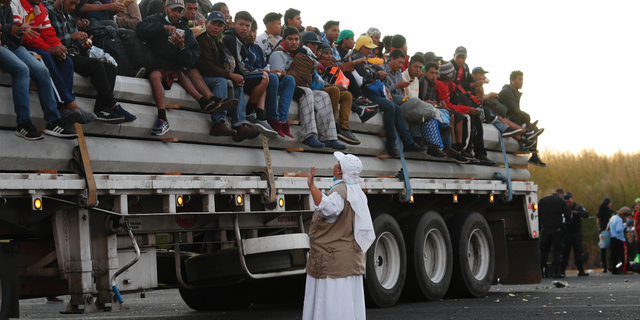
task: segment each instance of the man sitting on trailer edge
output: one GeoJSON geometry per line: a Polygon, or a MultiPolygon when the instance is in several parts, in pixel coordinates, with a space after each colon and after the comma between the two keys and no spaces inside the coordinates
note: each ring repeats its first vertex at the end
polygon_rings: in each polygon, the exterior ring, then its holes
{"type": "Polygon", "coordinates": [[[362,320],[366,318],[363,277],[365,273],[366,252],[376,238],[366,196],[358,184],[363,167],[362,162],[355,155],[333,152],[338,161],[332,169],[335,181],[329,194],[325,195],[315,186],[315,167],[311,168],[307,181],[313,199],[315,211],[313,215],[309,231],[310,245],[309,257],[306,268],[307,274],[303,314],[303,320],[355,319],[362,320]]]}

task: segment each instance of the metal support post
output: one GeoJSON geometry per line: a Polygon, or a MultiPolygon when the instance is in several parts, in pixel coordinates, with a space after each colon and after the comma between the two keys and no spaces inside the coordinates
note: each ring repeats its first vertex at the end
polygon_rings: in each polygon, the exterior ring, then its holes
{"type": "Polygon", "coordinates": [[[107,304],[111,303],[111,310],[121,310],[111,302],[111,288],[110,279],[117,270],[119,266],[117,251],[117,237],[115,232],[121,225],[120,217],[114,216],[112,217],[106,214],[99,212],[92,212],[91,227],[91,252],[93,260],[93,267],[98,294],[96,303],[98,308],[104,310],[109,310],[107,304]]]}

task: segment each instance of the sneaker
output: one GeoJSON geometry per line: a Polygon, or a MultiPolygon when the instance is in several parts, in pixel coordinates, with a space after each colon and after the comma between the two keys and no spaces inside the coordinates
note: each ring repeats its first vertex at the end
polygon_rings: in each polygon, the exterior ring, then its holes
{"type": "MultiPolygon", "coordinates": [[[[213,136],[234,136],[234,137],[239,133],[235,130],[233,130],[227,127],[226,122],[223,120],[212,124],[210,131],[210,135],[213,136]]],[[[241,141],[245,139],[240,140],[241,141]]],[[[240,141],[235,141],[238,142],[240,141]]]]}
{"type": "Polygon", "coordinates": [[[360,106],[363,107],[373,108],[378,107],[378,104],[375,104],[374,102],[367,98],[363,96],[360,97],[354,100],[355,103],[360,106]]]}
{"type": "Polygon", "coordinates": [[[267,121],[261,120],[257,118],[255,113],[252,114],[247,116],[245,121],[243,122],[246,124],[250,125],[259,130],[259,132],[263,134],[265,137],[269,138],[273,138],[280,134],[280,133],[273,129],[267,121]]]}
{"type": "Polygon", "coordinates": [[[89,112],[86,111],[81,108],[76,109],[74,110],[79,110],[80,114],[81,114],[81,118],[78,122],[82,124],[87,124],[97,119],[97,115],[95,113],[89,112]]]}
{"type": "Polygon", "coordinates": [[[358,145],[361,143],[349,129],[338,128],[337,131],[337,135],[339,139],[349,144],[354,145],[358,145]]]}
{"type": "Polygon", "coordinates": [[[51,297],[46,297],[46,303],[49,304],[62,303],[65,301],[55,296],[49,296],[51,297]]]}
{"type": "Polygon", "coordinates": [[[162,120],[163,119],[158,119],[155,123],[153,128],[151,132],[152,135],[154,135],[158,136],[166,134],[170,129],[170,125],[169,125],[168,121],[162,120]]]}
{"type": "Polygon", "coordinates": [[[525,152],[530,150],[533,146],[537,144],[537,141],[531,141],[524,137],[520,137],[522,138],[518,141],[518,143],[520,147],[520,151],[524,151],[525,152]]]}
{"type": "Polygon", "coordinates": [[[496,162],[492,160],[490,160],[487,156],[483,155],[475,155],[475,157],[479,162],[482,165],[487,165],[491,166],[496,165],[496,162]]]}
{"type": "Polygon", "coordinates": [[[534,130],[526,132],[525,135],[527,138],[528,139],[533,139],[543,133],[545,129],[543,128],[538,130],[532,131],[534,130]]]}
{"type": "Polygon", "coordinates": [[[146,74],[147,71],[145,67],[140,67],[142,68],[138,69],[134,77],[137,78],[145,78],[146,74]]]}
{"type": "Polygon", "coordinates": [[[457,163],[462,164],[469,163],[470,161],[461,155],[461,153],[451,149],[447,154],[448,159],[450,159],[457,163]]]}
{"type": "Polygon", "coordinates": [[[66,123],[74,123],[81,122],[83,117],[83,112],[82,114],[81,109],[76,109],[72,110],[67,109],[60,111],[61,119],[62,121],[66,123]]]}
{"type": "Polygon", "coordinates": [[[326,145],[325,144],[317,140],[317,138],[313,135],[311,135],[301,142],[313,148],[322,148],[326,145]]]}
{"type": "MultiPolygon", "coordinates": [[[[276,137],[277,137],[284,140],[285,138],[286,140],[286,136],[284,133],[282,129],[283,125],[281,121],[275,120],[269,120],[267,121],[270,126],[276,133],[276,137]]],[[[249,121],[245,120],[245,124],[246,123],[249,121]]]]}
{"type": "Polygon", "coordinates": [[[32,141],[43,139],[44,137],[30,121],[28,121],[17,126],[15,133],[16,136],[21,137],[27,140],[32,141]]]}
{"type": "Polygon", "coordinates": [[[371,110],[365,109],[365,110],[362,116],[360,116],[360,119],[362,123],[364,123],[366,122],[377,114],[379,113],[379,109],[371,110]]]}
{"type": "Polygon", "coordinates": [[[285,139],[290,140],[295,140],[294,136],[291,134],[290,130],[290,126],[288,122],[284,122],[283,124],[282,122],[282,132],[284,133],[285,137],[285,139]]]}
{"type": "Polygon", "coordinates": [[[589,276],[589,273],[581,272],[579,272],[578,275],[580,277],[589,276]]]}
{"type": "Polygon", "coordinates": [[[125,121],[125,119],[124,115],[118,113],[116,110],[106,108],[96,112],[96,120],[101,122],[108,123],[121,123],[125,121]]]}
{"type": "Polygon", "coordinates": [[[237,108],[238,104],[238,99],[230,99],[224,98],[218,103],[213,101],[209,101],[212,103],[209,103],[203,106],[201,106],[202,110],[202,112],[207,113],[211,113],[217,111],[229,111],[234,109],[237,108]]]}
{"type": "Polygon", "coordinates": [[[423,152],[427,150],[427,148],[414,142],[410,144],[405,146],[404,147],[404,152],[423,152]]]}
{"type": "Polygon", "coordinates": [[[520,134],[522,131],[522,129],[518,129],[508,128],[502,133],[502,137],[511,137],[520,134]]]}
{"type": "Polygon", "coordinates": [[[348,147],[346,145],[342,144],[337,140],[330,140],[326,141],[321,141],[325,146],[326,147],[338,150],[344,150],[348,147]]]}
{"type": "Polygon", "coordinates": [[[399,152],[398,148],[396,144],[387,144],[387,151],[389,156],[395,157],[399,157],[399,152]]]}
{"type": "Polygon", "coordinates": [[[68,139],[73,139],[77,138],[77,134],[65,128],[65,123],[59,119],[55,121],[47,123],[43,133],[53,136],[68,139]]]}
{"type": "Polygon", "coordinates": [[[431,148],[433,149],[428,149],[426,153],[431,156],[438,158],[442,158],[447,156],[447,154],[443,152],[441,148],[431,148]]]}
{"type": "Polygon", "coordinates": [[[233,129],[237,132],[237,134],[233,136],[233,141],[236,142],[240,142],[246,139],[253,139],[259,136],[261,132],[257,129],[254,126],[254,129],[251,129],[247,128],[244,124],[237,127],[233,129]]]}
{"type": "Polygon", "coordinates": [[[547,167],[547,164],[542,162],[538,156],[536,155],[538,154],[535,154],[531,156],[531,157],[528,161],[529,164],[535,165],[541,167],[547,167]]]}
{"type": "Polygon", "coordinates": [[[112,112],[115,113],[120,116],[124,117],[124,122],[132,122],[136,120],[138,118],[124,109],[123,109],[118,103],[115,108],[111,109],[112,112]]]}
{"type": "Polygon", "coordinates": [[[459,153],[463,156],[463,157],[471,161],[471,162],[475,162],[475,157],[471,154],[472,153],[466,150],[464,150],[459,153]]]}
{"type": "Polygon", "coordinates": [[[498,119],[498,117],[492,114],[491,115],[487,115],[487,117],[485,117],[485,123],[491,124],[495,123],[498,119]]]}

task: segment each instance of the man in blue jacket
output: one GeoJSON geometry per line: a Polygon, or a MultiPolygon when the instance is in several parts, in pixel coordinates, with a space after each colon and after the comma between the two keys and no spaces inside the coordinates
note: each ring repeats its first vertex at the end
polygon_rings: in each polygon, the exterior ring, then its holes
{"type": "MultiPolygon", "coordinates": [[[[184,88],[199,104],[203,112],[210,113],[221,108],[221,98],[213,96],[206,97],[199,93],[185,74],[189,69],[193,67],[200,53],[200,48],[186,20],[182,18],[184,7],[184,0],[166,0],[163,13],[150,16],[136,26],[136,34],[142,39],[147,41],[155,55],[157,65],[157,69],[151,72],[149,76],[156,105],[158,109],[158,118],[151,132],[152,135],[164,135],[170,128],[164,104],[164,90],[169,90],[176,78],[184,88]]],[[[226,103],[224,108],[237,106],[237,100],[235,105],[226,103]]]]}

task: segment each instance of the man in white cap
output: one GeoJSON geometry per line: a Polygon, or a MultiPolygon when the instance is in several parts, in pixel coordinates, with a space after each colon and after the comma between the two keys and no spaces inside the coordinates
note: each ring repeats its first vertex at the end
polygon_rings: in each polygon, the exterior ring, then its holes
{"type": "Polygon", "coordinates": [[[306,268],[307,274],[303,315],[303,320],[366,319],[366,315],[363,278],[365,271],[366,251],[375,239],[375,235],[366,197],[358,184],[359,175],[363,168],[362,163],[356,156],[350,154],[346,155],[341,152],[334,152],[334,156],[338,159],[338,163],[333,166],[335,181],[331,191],[325,196],[314,184],[315,167],[312,167],[308,176],[308,182],[315,208],[309,232],[311,248],[306,268]]]}

